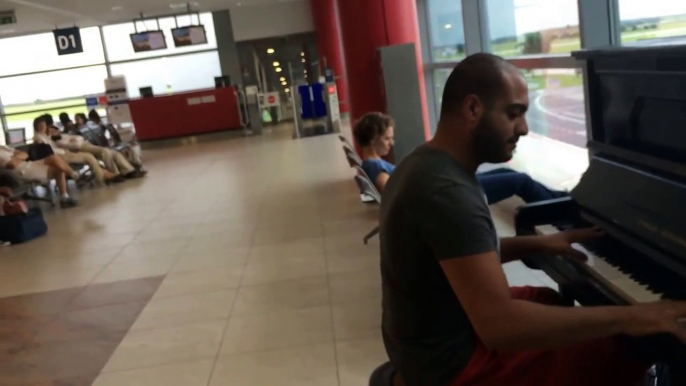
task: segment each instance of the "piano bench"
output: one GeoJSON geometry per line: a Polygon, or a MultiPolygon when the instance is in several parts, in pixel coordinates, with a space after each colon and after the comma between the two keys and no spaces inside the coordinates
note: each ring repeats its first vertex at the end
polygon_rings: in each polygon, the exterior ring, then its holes
{"type": "Polygon", "coordinates": [[[404,386],[393,366],[390,362],[386,362],[380,366],[371,374],[369,382],[369,386],[404,386]]]}

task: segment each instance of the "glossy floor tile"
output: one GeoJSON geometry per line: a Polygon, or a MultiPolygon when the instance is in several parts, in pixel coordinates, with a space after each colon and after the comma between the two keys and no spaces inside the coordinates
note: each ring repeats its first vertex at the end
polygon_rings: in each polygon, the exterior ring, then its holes
{"type": "MultiPolygon", "coordinates": [[[[27,244],[0,249],[0,385],[36,385],[159,386],[270,386],[364,386],[371,371],[387,359],[380,336],[381,298],[378,236],[364,246],[362,239],[378,222],[378,206],[362,204],[336,135],[292,141],[288,124],[259,137],[239,138],[233,135],[213,135],[154,144],[144,154],[149,174],[147,178],[108,188],[77,192],[82,206],[71,210],[46,209],[45,216],[51,230],[47,236],[27,244]]],[[[546,276],[515,263],[504,266],[510,285],[554,285],[546,276]]],[[[492,207],[496,226],[502,236],[513,235],[512,210],[519,204],[515,200],[492,207]]]]}

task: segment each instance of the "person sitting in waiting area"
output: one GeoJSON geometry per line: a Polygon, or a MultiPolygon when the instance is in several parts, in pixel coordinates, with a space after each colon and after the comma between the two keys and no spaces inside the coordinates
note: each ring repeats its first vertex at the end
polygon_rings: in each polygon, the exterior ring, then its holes
{"type": "Polygon", "coordinates": [[[80,151],[76,152],[71,151],[67,151],[61,148],[53,141],[48,132],[48,125],[45,117],[41,116],[34,120],[34,143],[43,143],[51,146],[54,153],[66,162],[70,164],[84,164],[88,165],[96,180],[101,184],[119,183],[124,181],[124,177],[118,174],[103,169],[96,158],[91,154],[80,151]]]}
{"type": "Polygon", "coordinates": [[[63,132],[71,134],[78,134],[78,128],[71,120],[69,116],[66,112],[63,112],[59,114],[59,119],[63,127],[63,132]]]}
{"type": "MultiPolygon", "coordinates": [[[[353,135],[357,142],[362,148],[362,167],[379,191],[383,192],[387,181],[395,169],[394,165],[381,158],[388,155],[394,145],[394,121],[390,116],[377,112],[367,114],[356,123],[353,129],[353,135]]],[[[525,203],[538,202],[567,196],[567,193],[550,190],[530,177],[529,175],[505,168],[501,168],[491,171],[477,174],[477,179],[481,185],[487,197],[489,206],[518,195],[525,203]]]]}
{"type": "Polygon", "coordinates": [[[85,114],[81,113],[76,113],[78,114],[75,114],[74,120],[76,128],[78,129],[86,125],[87,125],[88,120],[85,114]]]}
{"type": "MultiPolygon", "coordinates": [[[[104,124],[100,116],[96,110],[91,110],[88,115],[89,120],[103,129],[103,132],[107,132],[115,145],[120,145],[124,144],[119,133],[114,126],[104,124]]],[[[141,156],[141,149],[134,137],[133,143],[125,143],[126,147],[122,151],[129,161],[132,164],[139,170],[143,171],[143,168],[141,156]]]]}
{"type": "Polygon", "coordinates": [[[93,155],[103,161],[107,170],[112,173],[121,175],[127,179],[142,178],[145,174],[142,172],[136,171],[121,153],[102,147],[90,143],[82,136],[72,134],[62,133],[55,129],[48,129],[48,133],[51,139],[59,147],[68,151],[83,152],[93,155]]]}
{"type": "Polygon", "coordinates": [[[65,161],[53,154],[47,157],[37,161],[28,161],[29,155],[26,153],[4,145],[0,145],[0,168],[11,170],[15,172],[23,179],[28,182],[32,182],[47,183],[51,180],[55,179],[60,196],[60,206],[63,208],[69,208],[77,205],[77,201],[69,196],[67,187],[66,176],[68,176],[75,180],[79,180],[81,178],[80,174],[74,171],[65,161]]]}

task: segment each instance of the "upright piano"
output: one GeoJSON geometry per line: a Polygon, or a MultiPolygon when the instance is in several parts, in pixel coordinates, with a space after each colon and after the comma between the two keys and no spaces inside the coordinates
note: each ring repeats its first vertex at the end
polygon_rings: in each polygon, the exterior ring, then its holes
{"type": "MultiPolygon", "coordinates": [[[[574,52],[574,57],[581,61],[586,77],[585,88],[590,164],[570,198],[526,205],[520,208],[515,218],[517,234],[547,234],[566,229],[599,226],[605,231],[605,236],[581,246],[589,256],[589,263],[579,263],[559,256],[533,257],[524,262],[530,267],[543,270],[557,283],[563,296],[584,306],[627,305],[666,299],[686,300],[686,46],[623,48],[574,52]]],[[[637,347],[668,365],[671,370],[672,385],[686,385],[686,346],[672,336],[661,335],[637,340],[637,347]]]]}

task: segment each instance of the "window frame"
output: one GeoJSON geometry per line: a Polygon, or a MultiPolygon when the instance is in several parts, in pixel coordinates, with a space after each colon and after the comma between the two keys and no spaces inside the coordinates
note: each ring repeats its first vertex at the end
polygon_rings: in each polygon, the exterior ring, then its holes
{"type": "MultiPolygon", "coordinates": [[[[104,66],[108,77],[112,75],[112,65],[126,64],[126,63],[171,57],[175,57],[214,52],[218,53],[216,34],[215,29],[207,30],[208,40],[208,47],[203,47],[199,46],[195,49],[183,49],[177,52],[173,52],[176,47],[172,45],[168,47],[173,50],[161,50],[155,55],[146,55],[142,57],[134,57],[115,60],[111,60],[111,53],[105,37],[104,28],[115,25],[124,25],[129,24],[134,25],[132,21],[127,23],[112,23],[90,28],[98,28],[98,37],[100,41],[103,55],[103,61],[73,66],[54,68],[45,67],[45,69],[19,73],[12,73],[5,75],[0,75],[0,79],[42,74],[100,66],[104,66]]],[[[5,138],[9,125],[6,117],[17,114],[11,113],[7,114],[2,98],[0,94],[0,127],[2,135],[0,135],[0,144],[5,144],[5,138]]],[[[215,21],[212,12],[199,12],[197,18],[193,14],[189,20],[176,20],[175,22],[180,26],[187,25],[186,21],[191,23],[198,22],[203,22],[202,18],[205,18],[205,23],[209,20],[215,21]]],[[[168,14],[144,19],[144,21],[156,24],[158,19],[165,19],[177,17],[182,18],[189,15],[182,14],[168,14]]],[[[75,96],[49,102],[56,102],[63,100],[83,98],[84,99],[91,95],[73,95],[75,96]]],[[[15,37],[23,37],[48,33],[49,32],[39,32],[15,37]]],[[[82,105],[62,106],[61,108],[67,108],[79,107],[82,105]]],[[[28,110],[20,114],[27,114],[33,112],[28,110]]],[[[38,108],[34,111],[39,112],[45,109],[38,108]]],[[[171,36],[165,36],[169,40],[171,36]]]]}

